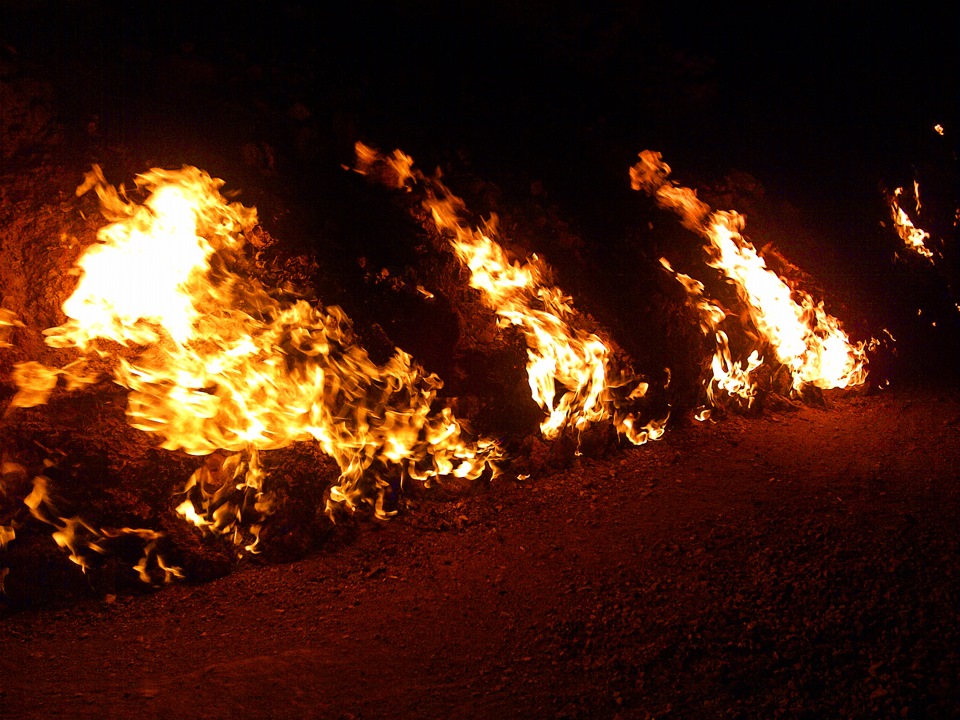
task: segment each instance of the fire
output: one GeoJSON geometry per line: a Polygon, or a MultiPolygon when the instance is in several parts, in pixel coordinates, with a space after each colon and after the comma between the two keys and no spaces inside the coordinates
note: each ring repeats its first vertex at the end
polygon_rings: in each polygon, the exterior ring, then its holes
{"type": "MultiPolygon", "coordinates": [[[[737,399],[747,410],[752,406],[757,394],[757,386],[752,377],[753,373],[763,362],[757,350],[752,351],[744,365],[741,361],[733,361],[727,334],[720,328],[728,313],[705,297],[703,284],[689,276],[674,270],[666,258],[661,258],[660,262],[665,269],[673,275],[686,290],[688,303],[697,313],[700,319],[700,327],[705,336],[712,336],[716,348],[711,361],[711,375],[705,384],[708,405],[716,406],[720,403],[716,391],[723,391],[727,397],[737,399]]],[[[699,408],[696,418],[703,421],[710,417],[710,408],[699,408]]]]}
{"type": "MultiPolygon", "coordinates": [[[[127,414],[131,426],[159,436],[163,448],[214,457],[190,479],[180,513],[196,524],[238,537],[240,518],[267,516],[271,509],[258,452],[313,441],[338,462],[342,475],[330,492],[329,513],[338,503],[350,508],[369,502],[384,517],[383,499],[391,472],[428,483],[441,476],[475,479],[488,470],[495,474],[500,451],[492,440],[472,440],[448,407],[434,409],[442,382],[400,350],[384,365],[375,364],[357,341],[349,319],[340,308],[315,306],[289,293],[268,289],[245,273],[244,247],[257,223],[256,210],[228,200],[219,192],[223,182],[196,168],[153,170],[137,178],[138,189],[150,196],[140,205],[109,185],[96,167],[77,192],[95,189],[109,222],[77,262],[78,286],[63,307],[67,322],[46,332],[48,345],[115,358],[114,381],[129,390],[127,414]]],[[[63,375],[69,389],[92,380],[81,359],[61,369],[28,362],[17,367],[18,392],[13,407],[43,403],[63,375]]],[[[247,528],[255,537],[260,529],[255,522],[247,528]]]]}
{"type": "Polygon", "coordinates": [[[246,541],[245,534],[252,537],[252,541],[242,547],[246,552],[257,553],[263,521],[273,512],[272,497],[263,491],[263,485],[266,475],[261,464],[259,453],[255,448],[246,453],[234,453],[219,462],[213,458],[195,471],[184,488],[184,494],[188,496],[176,509],[177,514],[189,522],[205,531],[230,538],[234,545],[240,546],[246,541]],[[245,519],[252,520],[245,526],[245,519]]]}
{"type": "MultiPolygon", "coordinates": [[[[934,255],[931,249],[926,246],[925,242],[931,238],[929,233],[915,226],[913,222],[901,205],[899,200],[903,192],[903,187],[897,187],[889,198],[890,211],[895,231],[908,249],[933,262],[934,255]]],[[[916,213],[919,214],[921,207],[918,182],[914,181],[914,194],[916,213]]]]}
{"type": "Polygon", "coordinates": [[[48,332],[50,345],[85,348],[94,337],[125,344],[156,345],[164,334],[180,346],[189,341],[199,316],[192,297],[203,292],[201,285],[213,253],[237,249],[243,232],[251,230],[256,222],[256,212],[237,203],[223,203],[218,191],[223,182],[214,181],[195,167],[175,172],[158,170],[141,177],[137,184],[154,188],[142,207],[124,200],[96,168],[89,174],[77,194],[92,188],[97,191],[107,217],[116,220],[98,233],[99,243],[88,248],[78,262],[81,282],[62,308],[69,322],[48,332]],[[198,224],[207,229],[206,236],[198,233],[198,224]]]}
{"type": "Polygon", "coordinates": [[[440,181],[413,168],[413,159],[399,150],[386,157],[359,142],[356,146],[357,172],[378,175],[383,182],[402,190],[418,183],[426,190],[423,205],[428,210],[437,231],[447,239],[459,262],[470,273],[469,285],[479,291],[485,304],[498,315],[502,323],[519,327],[525,338],[528,356],[527,373],[532,397],[545,414],[540,426],[543,437],[556,439],[567,427],[579,433],[594,423],[611,421],[619,432],[637,445],[662,436],[666,420],[655,420],[641,426],[635,415],[622,409],[645,395],[649,386],[631,373],[615,370],[611,350],[598,335],[585,331],[571,298],[548,281],[550,270],[536,254],[523,263],[511,258],[498,241],[499,231],[495,215],[479,227],[471,227],[462,219],[466,212],[465,204],[440,181]]]}
{"type": "Polygon", "coordinates": [[[67,553],[70,560],[76,564],[85,572],[91,567],[89,557],[92,552],[103,556],[108,552],[106,543],[111,539],[127,536],[135,536],[144,542],[143,555],[133,568],[144,583],[152,583],[151,571],[154,567],[163,573],[164,581],[169,583],[175,578],[182,578],[183,574],[180,568],[168,564],[157,550],[157,541],[162,537],[161,533],[148,529],[131,528],[109,529],[98,529],[76,516],[63,518],[57,511],[49,491],[49,478],[41,474],[34,478],[32,492],[23,500],[34,518],[55,528],[52,536],[57,545],[67,553]]]}
{"type": "Polygon", "coordinates": [[[22,323],[18,318],[15,312],[6,308],[0,307],[0,348],[12,347],[11,338],[13,332],[16,327],[21,327],[22,323]]]}
{"type": "Polygon", "coordinates": [[[50,395],[57,386],[60,377],[64,377],[66,389],[72,391],[89,384],[94,384],[98,378],[96,374],[88,370],[86,358],[82,357],[60,368],[50,367],[35,361],[24,361],[14,366],[12,378],[19,390],[10,402],[10,408],[23,407],[32,407],[46,403],[50,395]]]}
{"type": "MultiPolygon", "coordinates": [[[[743,217],[735,212],[713,211],[697,197],[694,191],[667,179],[671,171],[658,152],[645,151],[640,154],[640,161],[630,169],[631,185],[636,190],[643,190],[655,198],[659,205],[678,214],[684,226],[707,238],[707,264],[721,271],[736,288],[752,324],[769,346],[778,363],[788,368],[792,376],[792,389],[798,391],[809,384],[819,388],[839,388],[863,384],[867,375],[865,343],[852,344],[837,320],[826,312],[823,306],[802,290],[794,289],[768,268],[751,243],[741,233],[745,225],[743,217]]],[[[759,365],[759,354],[747,360],[747,367],[759,365]]],[[[715,374],[714,381],[720,384],[724,378],[715,374]]]]}

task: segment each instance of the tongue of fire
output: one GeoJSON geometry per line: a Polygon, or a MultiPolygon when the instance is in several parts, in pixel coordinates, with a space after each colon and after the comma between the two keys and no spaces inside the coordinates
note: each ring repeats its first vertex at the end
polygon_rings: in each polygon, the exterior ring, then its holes
{"type": "MultiPolygon", "coordinates": [[[[745,224],[743,217],[732,211],[713,211],[697,197],[695,192],[668,179],[671,170],[658,152],[642,151],[639,162],[630,169],[631,186],[652,195],[659,205],[676,213],[685,227],[703,236],[707,241],[707,264],[721,271],[736,288],[739,297],[746,309],[749,320],[773,353],[778,363],[787,368],[792,376],[792,390],[799,391],[808,385],[823,389],[848,387],[863,384],[867,375],[866,343],[852,344],[837,319],[825,312],[822,302],[818,303],[805,291],[794,289],[768,268],[751,243],[740,234],[745,224]]],[[[731,372],[740,379],[727,388],[728,392],[743,396],[745,378],[759,363],[758,350],[753,351],[745,369],[738,363],[730,365],[725,336],[717,334],[718,353],[714,361],[714,382],[721,387],[728,385],[731,372]]],[[[702,292],[702,285],[684,283],[689,292],[698,297],[702,292]]],[[[713,321],[711,330],[716,331],[717,322],[713,321]]]]}
{"type": "Polygon", "coordinates": [[[382,181],[399,189],[419,185],[424,189],[423,205],[430,213],[437,232],[446,237],[462,266],[469,272],[469,285],[480,292],[484,302],[506,324],[519,327],[526,341],[528,357],[527,374],[533,398],[546,415],[540,426],[544,438],[555,439],[568,427],[579,433],[594,423],[611,422],[619,433],[636,445],[662,437],[667,418],[641,424],[633,410],[649,386],[628,370],[617,370],[610,347],[598,336],[580,328],[581,320],[570,299],[561,289],[547,282],[551,272],[536,254],[522,264],[511,259],[496,239],[499,235],[495,216],[482,227],[471,227],[461,218],[466,212],[465,204],[436,177],[429,177],[413,167],[413,158],[398,150],[388,157],[358,142],[356,172],[377,176],[382,181]]]}
{"type": "MultiPolygon", "coordinates": [[[[322,308],[278,290],[269,290],[236,269],[244,267],[243,245],[257,223],[256,210],[225,199],[220,192],[221,182],[193,167],[177,171],[153,170],[137,178],[138,187],[151,193],[141,206],[108,184],[97,167],[89,174],[77,194],[96,189],[104,215],[110,222],[78,260],[79,285],[63,306],[67,322],[45,332],[49,346],[80,350],[81,358],[59,369],[31,362],[18,365],[14,377],[19,389],[10,408],[43,404],[64,375],[68,389],[98,380],[83,361],[92,351],[114,363],[114,381],[129,390],[127,416],[131,426],[162,437],[162,447],[195,455],[214,455],[189,479],[178,513],[195,524],[243,543],[244,532],[254,540],[245,548],[254,551],[262,519],[272,511],[258,452],[313,440],[338,463],[342,475],[329,493],[327,511],[369,502],[381,517],[391,475],[429,483],[443,475],[476,480],[486,471],[496,474],[501,451],[491,439],[471,440],[449,407],[433,408],[441,382],[400,350],[384,365],[376,365],[357,341],[348,318],[339,307],[322,308]]],[[[83,527],[88,535],[98,533],[78,520],[50,519],[41,509],[46,501],[45,482],[38,476],[30,504],[33,515],[57,527],[58,542],[83,527]]],[[[16,317],[6,312],[0,316],[3,328],[13,327],[16,317]]],[[[83,564],[71,541],[65,544],[76,563],[83,564]]],[[[94,540],[85,547],[98,551],[94,540]]]]}
{"type": "MultiPolygon", "coordinates": [[[[894,228],[906,248],[929,261],[934,263],[934,253],[924,242],[930,239],[930,233],[916,226],[899,202],[904,188],[898,187],[888,197],[890,212],[894,228]]],[[[919,188],[919,184],[914,180],[914,190],[915,209],[918,215],[921,207],[919,188]]]]}

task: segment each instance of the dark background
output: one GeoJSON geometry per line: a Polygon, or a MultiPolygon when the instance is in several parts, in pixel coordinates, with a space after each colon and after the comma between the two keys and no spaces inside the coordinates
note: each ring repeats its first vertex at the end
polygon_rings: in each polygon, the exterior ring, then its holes
{"type": "MultiPolygon", "coordinates": [[[[402,513],[385,527],[363,516],[331,526],[319,510],[331,462],[311,443],[271,452],[268,467],[285,499],[270,521],[263,559],[237,561],[229,541],[198,535],[170,510],[196,460],[156,448],[152,437],[128,430],[120,386],[69,394],[46,407],[6,414],[1,437],[37,465],[53,453],[64,461],[49,469],[63,517],[78,514],[93,525],[162,529],[190,579],[148,596],[130,569],[142,547],[127,545],[82,576],[49,539],[50,527],[29,519],[12,471],[4,467],[0,520],[23,518],[0,566],[8,566],[0,622],[0,716],[84,718],[196,716],[686,718],[955,717],[958,704],[958,454],[956,252],[956,8],[836,3],[829,9],[779,3],[775,13],[721,2],[707,10],[677,3],[361,2],[323,10],[304,3],[0,2],[0,232],[10,293],[52,300],[73,281],[61,232],[92,241],[96,201],[72,193],[93,161],[116,183],[153,166],[196,165],[226,180],[284,248],[303,245],[316,254],[319,297],[342,305],[361,330],[375,323],[451,386],[511,368],[528,407],[522,340],[468,367],[461,380],[443,366],[456,322],[407,333],[399,319],[430,311],[366,281],[359,256],[374,270],[441,267],[443,252],[410,257],[425,234],[410,217],[401,197],[344,170],[358,138],[387,150],[401,146],[426,170],[438,165],[476,212],[499,210],[519,251],[541,250],[571,293],[647,372],[679,359],[685,340],[703,338],[691,317],[662,312],[684,307],[678,284],[657,268],[660,253],[707,281],[697,238],[628,187],[627,169],[646,147],[662,151],[680,181],[748,215],[748,236],[793,260],[857,340],[891,329],[899,352],[871,355],[871,384],[891,373],[929,383],[837,398],[828,410],[769,399],[760,416],[693,424],[676,404],[664,439],[635,450],[595,445],[575,459],[573,442],[525,442],[504,478],[468,491],[404,488],[402,513]],[[937,265],[906,256],[898,262],[881,191],[917,178],[924,194],[922,222],[942,244],[937,265]],[[18,612],[63,601],[72,606],[50,612],[18,612]],[[510,479],[529,467],[529,483],[510,479]]],[[[523,415],[520,395],[482,390],[507,415],[523,415]]],[[[40,325],[27,318],[34,348],[41,345],[40,325]]],[[[539,414],[534,417],[513,427],[533,436],[539,414]]],[[[511,426],[490,422],[498,437],[511,426]]]]}
{"type": "MultiPolygon", "coordinates": [[[[636,2],[417,2],[357,2],[320,8],[308,3],[191,3],[3,2],[5,50],[26,67],[40,67],[55,82],[65,114],[99,114],[114,139],[123,139],[148,123],[177,122],[217,135],[215,126],[231,123],[226,111],[249,103],[283,110],[300,101],[318,118],[319,143],[348,115],[363,134],[393,135],[382,141],[446,149],[463,147],[522,166],[551,157],[583,162],[582,154],[611,146],[655,146],[686,164],[691,156],[726,165],[739,164],[758,174],[787,173],[803,181],[820,176],[830,158],[868,163],[868,171],[911,161],[934,122],[949,127],[956,116],[955,8],[907,4],[887,11],[852,2],[761,10],[733,2],[704,8],[636,2]]],[[[845,163],[829,162],[841,180],[848,174],[845,163]]]]}

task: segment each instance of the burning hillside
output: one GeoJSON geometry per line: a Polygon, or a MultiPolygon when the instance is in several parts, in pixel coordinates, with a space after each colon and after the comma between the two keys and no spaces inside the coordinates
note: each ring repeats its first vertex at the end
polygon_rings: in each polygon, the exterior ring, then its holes
{"type": "MultiPolygon", "coordinates": [[[[29,233],[7,231],[3,327],[5,391],[2,539],[6,601],[18,609],[68,594],[100,596],[110,607],[143,588],[173,586],[158,595],[176,603],[185,584],[242,569],[234,583],[248,588],[280,558],[315,565],[325,547],[337,550],[330,569],[364,557],[392,557],[396,567],[363,564],[364,582],[345,581],[337,592],[360,596],[363,583],[420,577],[406,564],[429,557],[425,538],[438,531],[469,545],[485,527],[505,544],[500,528],[550,525],[551,550],[521,532],[514,539],[522,552],[556,553],[562,573],[581,573],[569,561],[587,551],[575,515],[603,532],[600,516],[650,534],[651,549],[679,558],[678,588],[692,583],[706,592],[723,578],[739,586],[723,544],[735,521],[695,512],[681,523],[692,556],[654,527],[649,499],[683,504],[663,478],[700,488],[710,508],[738,487],[751,489],[759,503],[773,502],[769,483],[787,482],[813,513],[830,473],[801,488],[828,425],[853,431],[857,415],[869,414],[878,445],[889,428],[878,421],[892,402],[870,393],[866,342],[852,341],[812,295],[765,264],[734,213],[714,213],[691,191],[670,181],[657,155],[645,154],[629,176],[708,244],[702,265],[725,277],[724,311],[702,283],[662,262],[662,316],[697,359],[652,386],[612,335],[562,289],[546,259],[509,240],[492,216],[477,223],[444,180],[415,170],[406,154],[383,156],[358,145],[358,175],[344,171],[345,182],[379,179],[401,191],[384,201],[411,215],[406,232],[424,238],[424,266],[372,273],[369,259],[357,264],[370,291],[447,302],[458,329],[452,349],[456,389],[470,388],[478,347],[506,378],[526,374],[524,395],[502,381],[458,395],[387,339],[369,353],[344,308],[324,305],[301,270],[323,259],[284,259],[282,244],[258,224],[256,211],[225,194],[222,183],[197,168],[149,171],[130,188],[111,185],[95,167],[72,195],[36,210],[29,233]],[[804,441],[769,469],[768,441],[779,448],[789,436],[804,441]],[[698,487],[708,461],[731,487],[698,487]],[[689,424],[712,407],[727,411],[718,424],[689,424]],[[752,465],[736,459],[743,444],[763,466],[764,486],[752,465]],[[581,506],[567,519],[552,518],[555,501],[581,506]],[[375,524],[399,512],[384,540],[375,540],[375,524]],[[735,412],[763,406],[767,419],[738,419],[735,412]],[[513,414],[523,419],[498,432],[497,419],[513,414]],[[804,409],[811,397],[825,410],[804,409]],[[691,557],[712,557],[708,569],[691,557]]],[[[627,598],[629,587],[651,587],[652,576],[622,571],[623,584],[588,573],[566,602],[579,609],[581,592],[606,588],[587,626],[511,604],[547,629],[535,637],[524,623],[509,654],[530,665],[530,696],[509,695],[508,707],[544,710],[541,658],[554,653],[568,676],[584,661],[593,668],[558,701],[561,714],[621,708],[632,717],[644,707],[675,708],[675,696],[654,666],[674,667],[662,648],[648,658],[631,638],[641,618],[622,609],[637,601],[654,613],[647,589],[627,598]],[[608,698],[595,695],[606,682],[616,689],[608,698]]],[[[822,700],[832,707],[943,707],[950,694],[919,699],[903,683],[931,688],[939,674],[916,669],[926,661],[914,652],[866,694],[822,700]]],[[[805,605],[748,636],[760,648],[766,631],[799,660],[797,702],[809,703],[815,678],[804,675],[816,654],[783,640],[812,610],[805,605]]],[[[771,542],[752,562],[773,562],[809,603],[825,591],[801,575],[784,542],[771,542]]],[[[730,657],[710,651],[683,659],[707,673],[692,694],[706,697],[715,684],[749,682],[729,668],[730,657]]],[[[855,463],[853,479],[831,496],[843,502],[859,493],[855,478],[889,488],[886,459],[875,467],[855,463]]],[[[836,642],[851,642],[838,628],[887,602],[875,594],[822,629],[836,642]]],[[[672,614],[692,637],[723,636],[710,609],[706,615],[672,614]]],[[[820,547],[817,519],[784,531],[804,548],[820,547]]],[[[956,628],[936,613],[919,630],[953,638],[956,628]]],[[[438,545],[462,574],[483,571],[462,559],[446,538],[438,545]]],[[[946,547],[922,533],[922,557],[943,559],[946,547]]],[[[137,696],[166,699],[164,682],[150,681],[137,696]]],[[[739,706],[767,710],[767,701],[739,690],[739,706]]],[[[953,423],[930,429],[928,416],[916,421],[945,442],[953,423]]],[[[542,577],[529,589],[535,599],[555,590],[542,577]]],[[[845,572],[877,572],[870,560],[856,560],[845,572]]],[[[892,652],[889,636],[881,635],[868,652],[892,652]]],[[[865,499],[879,514],[888,489],[865,499]]],[[[942,519],[956,501],[951,494],[931,517],[942,519]]],[[[747,600],[733,600],[729,612],[752,614],[747,600]]],[[[948,666],[952,658],[940,642],[930,649],[948,666]]],[[[779,593],[770,579],[746,592],[779,593]]],[[[496,697],[501,691],[484,680],[481,692],[496,697]]],[[[932,603],[937,588],[920,583],[932,603]]],[[[646,550],[640,565],[658,566],[646,550]]],[[[459,640],[474,649],[480,635],[459,640]]],[[[837,464],[847,445],[828,455],[837,464]]]]}
{"type": "MultiPolygon", "coordinates": [[[[720,327],[726,314],[703,296],[703,285],[688,276],[676,274],[701,316],[705,332],[714,335],[718,346],[712,362],[713,377],[706,382],[706,396],[715,403],[714,388],[720,388],[750,405],[756,393],[756,382],[751,376],[764,363],[760,352],[768,352],[790,376],[789,391],[799,394],[808,386],[827,389],[861,386],[867,377],[866,342],[852,343],[836,319],[825,312],[823,299],[818,302],[802,289],[790,287],[785,280],[769,269],[754,247],[742,234],[745,219],[734,211],[713,212],[693,191],[669,181],[670,167],[663,162],[659,153],[645,151],[640,154],[641,161],[630,169],[631,186],[654,196],[659,206],[673,211],[680,217],[684,226],[708,239],[706,264],[720,271],[736,289],[748,335],[756,340],[745,360],[731,360],[726,333],[720,327]]],[[[660,259],[665,268],[673,272],[668,260],[660,259]]]]}
{"type": "MultiPolygon", "coordinates": [[[[259,227],[255,210],[223,196],[220,182],[199,169],[155,170],[137,177],[133,194],[109,184],[96,166],[76,191],[78,197],[94,190],[106,222],[80,250],[71,273],[77,280],[61,307],[64,321],[46,328],[27,328],[20,319],[30,298],[7,296],[5,344],[22,358],[11,363],[10,382],[16,389],[7,408],[5,547],[36,522],[53,527],[53,538],[84,571],[103,562],[109,539],[142,545],[142,556],[131,567],[144,583],[184,577],[181,567],[157,546],[171,545],[157,518],[170,502],[148,509],[155,527],[106,526],[85,518],[82,506],[65,515],[56,496],[72,494],[88,470],[64,448],[50,448],[23,425],[53,400],[42,423],[58,423],[58,403],[77,403],[78,410],[126,390],[126,424],[157,439],[146,444],[178,457],[205,457],[181,483],[175,514],[206,533],[227,538],[240,556],[261,550],[261,534],[287,492],[288,481],[274,478],[262,453],[311,444],[338,465],[339,479],[314,478],[310,497],[326,497],[323,507],[308,507],[297,515],[326,513],[335,522],[339,506],[351,511],[366,503],[380,519],[394,514],[398,496],[411,481],[430,485],[445,478],[467,481],[496,477],[502,464],[531,467],[520,437],[508,441],[513,458],[494,440],[471,436],[451,405],[456,399],[438,395],[444,383],[399,348],[384,363],[373,362],[341,307],[323,307],[307,287],[262,285],[249,251],[266,252],[271,242],[259,227]],[[54,365],[30,357],[31,340],[41,332],[45,345],[60,352],[54,365]],[[80,468],[58,481],[64,465],[80,468]]],[[[504,330],[517,327],[526,349],[530,398],[541,409],[540,434],[548,444],[567,436],[578,451],[592,425],[609,423],[617,435],[638,446],[663,435],[669,412],[657,416],[646,407],[649,385],[610,340],[604,340],[575,308],[574,300],[553,283],[550,267],[534,253],[525,262],[511,257],[501,244],[495,216],[476,229],[468,225],[464,203],[439,180],[412,169],[412,159],[398,151],[388,158],[358,144],[358,171],[401,189],[423,185],[422,206],[432,220],[435,252],[452,252],[461,266],[459,274],[504,330]]],[[[750,407],[761,389],[751,375],[763,362],[758,353],[766,348],[794,378],[780,392],[799,396],[807,384],[822,388],[861,385],[866,377],[864,344],[851,345],[835,320],[801,290],[795,305],[790,291],[738,234],[735,214],[711,215],[691,191],[668,184],[657,156],[646,152],[631,174],[635,188],[648,187],[662,205],[679,208],[686,225],[714,242],[708,264],[725,270],[748,317],[747,334],[761,339],[745,367],[731,358],[721,310],[704,300],[692,307],[718,345],[702,390],[710,405],[724,404],[714,393],[721,388],[750,407]]],[[[694,298],[702,296],[703,286],[679,274],[694,298]]],[[[670,368],[660,394],[669,400],[670,368]]],[[[434,293],[418,285],[419,293],[431,299],[434,293]]],[[[673,407],[682,416],[691,408],[673,407]]]]}
{"type": "MultiPolygon", "coordinates": [[[[77,285],[62,307],[67,322],[43,331],[47,346],[73,351],[67,363],[55,368],[31,359],[14,364],[11,377],[18,390],[8,404],[9,413],[46,404],[62,378],[65,393],[87,389],[85,402],[98,402],[101,368],[107,368],[112,382],[128,391],[126,413],[129,426],[160,437],[159,448],[208,458],[186,482],[177,512],[194,525],[229,537],[248,552],[256,551],[262,523],[274,510],[275,498],[264,486],[266,473],[258,453],[312,441],[340,466],[340,479],[329,488],[318,479],[318,493],[327,493],[326,511],[332,518],[338,505],[351,509],[368,502],[380,518],[392,514],[385,501],[407,481],[429,483],[440,476],[474,481],[486,471],[495,476],[500,451],[492,440],[469,441],[449,407],[433,407],[441,379],[422,370],[401,350],[381,366],[374,363],[360,345],[343,310],[308,304],[291,290],[267,289],[251,277],[243,255],[244,240],[256,227],[255,211],[223,199],[217,182],[193,167],[176,172],[155,171],[137,178],[148,197],[141,206],[108,185],[96,167],[77,193],[96,189],[103,215],[110,221],[76,260],[77,285]]],[[[79,518],[54,520],[38,509],[43,503],[51,506],[48,474],[18,463],[23,440],[16,434],[5,451],[7,476],[33,479],[33,490],[24,501],[37,519],[55,527],[54,538],[84,570],[90,565],[85,553],[106,554],[97,530],[79,518]]],[[[153,544],[163,533],[125,528],[120,534],[138,534],[153,544]]],[[[183,575],[157,558],[166,578],[183,575]]],[[[64,458],[46,457],[42,466],[54,467],[64,458]]],[[[6,539],[14,539],[16,522],[5,526],[6,539]]],[[[149,583],[150,575],[137,563],[138,575],[149,583]]],[[[11,312],[10,327],[23,326],[11,312]]]]}
{"type": "Polygon", "coordinates": [[[942,101],[956,64],[937,62],[954,23],[870,18],[795,14],[787,25],[705,8],[695,13],[624,3],[577,7],[465,2],[455,15],[430,2],[319,7],[286,2],[259,9],[131,6],[115,12],[81,3],[58,5],[41,28],[36,8],[6,3],[0,28],[0,640],[0,714],[27,717],[574,717],[950,717],[958,702],[958,370],[960,366],[955,109],[942,101]],[[904,36],[929,38],[895,57],[904,36]]]}
{"type": "MultiPolygon", "coordinates": [[[[156,520],[172,508],[182,520],[235,546],[238,557],[261,551],[261,535],[289,491],[289,479],[275,478],[263,453],[310,444],[340,468],[336,481],[315,476],[308,497],[325,497],[324,505],[298,509],[296,516],[337,515],[367,504],[381,520],[395,513],[399,495],[409,484],[494,479],[503,465],[536,469],[522,436],[507,440],[509,451],[496,440],[473,436],[452,409],[457,399],[439,394],[444,382],[398,348],[382,364],[371,359],[342,308],[323,306],[308,287],[266,286],[257,278],[254,251],[265,252],[272,242],[258,226],[256,211],[222,195],[222,182],[193,167],[138,175],[133,194],[109,184],[96,166],[76,191],[78,197],[94,190],[106,222],[74,260],[75,285],[62,305],[63,322],[41,330],[45,345],[60,352],[60,362],[51,365],[29,356],[31,329],[19,319],[30,298],[7,296],[5,344],[24,359],[11,363],[10,382],[15,388],[6,413],[4,546],[39,523],[53,528],[53,539],[83,571],[102,565],[111,541],[142,545],[142,556],[130,567],[144,583],[185,577],[182,568],[169,557],[183,554],[156,520]],[[146,445],[173,454],[181,465],[190,455],[204,458],[173,493],[183,499],[146,509],[155,527],[108,526],[85,518],[83,506],[64,515],[57,495],[70,496],[89,470],[70,452],[38,440],[25,410],[49,406],[42,424],[58,425],[58,403],[75,403],[76,413],[115,395],[117,386],[126,392],[125,420],[132,429],[157,437],[146,445]]],[[[648,383],[630,367],[628,360],[552,281],[552,269],[535,254],[521,262],[500,245],[496,216],[471,228],[464,203],[439,179],[413,169],[413,160],[398,150],[387,158],[358,143],[357,171],[400,189],[417,190],[432,226],[434,252],[452,253],[480,305],[498,319],[500,338],[489,343],[511,345],[509,330],[517,327],[526,349],[530,399],[541,409],[540,436],[549,444],[568,437],[578,454],[592,426],[606,424],[634,446],[663,437],[670,410],[658,416],[647,407],[648,383]]],[[[677,210],[686,226],[710,239],[706,264],[722,270],[736,291],[747,337],[757,338],[747,360],[733,360],[723,324],[727,313],[703,297],[704,285],[674,272],[689,293],[687,322],[698,322],[717,348],[699,364],[713,371],[674,382],[703,382],[702,395],[710,406],[726,407],[720,389],[748,410],[760,393],[800,397],[808,385],[824,389],[862,385],[867,375],[865,343],[852,344],[834,319],[806,292],[786,286],[739,233],[743,221],[734,213],[712,213],[691,191],[666,180],[669,170],[656,153],[644,153],[630,174],[635,189],[646,188],[662,206],[677,210]],[[762,351],[792,378],[785,384],[760,386],[752,375],[763,365],[762,351]]],[[[669,401],[672,373],[666,367],[667,384],[658,391],[681,417],[692,409],[669,401]]],[[[435,294],[418,284],[417,291],[428,299],[435,294]]],[[[432,279],[436,291],[449,284],[432,279]]]]}

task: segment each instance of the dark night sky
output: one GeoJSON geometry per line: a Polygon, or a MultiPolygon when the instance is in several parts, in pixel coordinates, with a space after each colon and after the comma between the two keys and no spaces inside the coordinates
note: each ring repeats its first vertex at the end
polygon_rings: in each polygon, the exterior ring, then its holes
{"type": "Polygon", "coordinates": [[[396,135],[397,142],[501,146],[514,155],[527,145],[531,156],[569,153],[583,138],[635,147],[646,144],[670,145],[674,152],[708,156],[728,165],[738,155],[762,170],[846,150],[895,157],[902,148],[877,146],[909,145],[935,122],[951,123],[956,116],[955,7],[926,8],[913,2],[887,12],[862,2],[832,3],[828,10],[805,4],[758,10],[731,3],[713,3],[708,9],[640,2],[397,2],[356,2],[330,9],[303,2],[255,3],[185,3],[5,2],[4,40],[26,62],[47,67],[87,111],[123,100],[132,119],[134,106],[145,113],[153,105],[184,120],[213,120],[200,105],[222,95],[247,91],[256,102],[306,101],[317,114],[355,113],[360,130],[396,135]],[[206,88],[201,73],[180,79],[171,65],[188,57],[219,66],[224,85],[206,88]],[[174,87],[177,78],[203,93],[174,87]]]}

